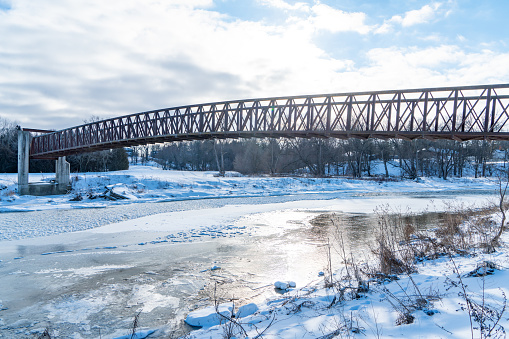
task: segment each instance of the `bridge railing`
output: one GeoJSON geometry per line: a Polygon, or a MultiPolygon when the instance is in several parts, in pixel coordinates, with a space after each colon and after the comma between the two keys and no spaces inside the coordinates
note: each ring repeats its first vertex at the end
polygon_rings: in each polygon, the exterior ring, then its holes
{"type": "Polygon", "coordinates": [[[259,137],[330,137],[347,138],[352,137],[367,138],[371,137],[394,138],[440,138],[461,140],[482,139],[509,139],[509,84],[494,85],[403,90],[300,96],[242,100],[175,107],[128,115],[91,123],[33,137],[31,152],[32,157],[53,157],[88,151],[160,142],[214,138],[259,137]]]}

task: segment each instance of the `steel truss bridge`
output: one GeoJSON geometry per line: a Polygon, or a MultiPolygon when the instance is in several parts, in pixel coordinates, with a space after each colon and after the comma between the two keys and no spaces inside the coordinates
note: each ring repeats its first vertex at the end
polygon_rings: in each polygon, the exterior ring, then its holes
{"type": "Polygon", "coordinates": [[[453,87],[297,96],[239,100],[167,108],[113,118],[33,136],[29,155],[34,158],[55,158],[77,153],[137,145],[189,140],[240,138],[294,138],[298,137],[343,138],[395,138],[411,140],[415,138],[465,140],[509,140],[509,84],[453,87]]]}

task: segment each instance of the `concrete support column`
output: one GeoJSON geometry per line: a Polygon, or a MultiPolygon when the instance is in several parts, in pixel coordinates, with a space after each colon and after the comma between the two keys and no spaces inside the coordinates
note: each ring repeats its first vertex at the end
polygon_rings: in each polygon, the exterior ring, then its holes
{"type": "Polygon", "coordinates": [[[58,191],[63,193],[67,192],[68,188],[70,184],[70,164],[66,161],[66,157],[65,156],[63,157],[59,157],[56,161],[56,165],[55,169],[56,173],[56,183],[58,187],[58,191]]]}
{"type": "Polygon", "coordinates": [[[18,126],[18,195],[24,195],[29,194],[29,186],[28,188],[29,180],[29,165],[30,143],[30,134],[28,131],[24,131],[18,126]]]}

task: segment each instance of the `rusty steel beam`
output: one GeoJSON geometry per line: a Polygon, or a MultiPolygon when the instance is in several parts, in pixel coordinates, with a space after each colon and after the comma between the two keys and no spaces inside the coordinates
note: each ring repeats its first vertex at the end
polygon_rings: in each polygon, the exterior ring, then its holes
{"type": "Polygon", "coordinates": [[[411,140],[418,138],[459,140],[509,140],[509,84],[434,88],[294,96],[239,100],[167,108],[123,116],[90,123],[58,131],[32,130],[46,134],[33,136],[30,156],[35,158],[63,156],[83,152],[154,143],[215,138],[314,137],[327,138],[397,138],[411,140]]]}

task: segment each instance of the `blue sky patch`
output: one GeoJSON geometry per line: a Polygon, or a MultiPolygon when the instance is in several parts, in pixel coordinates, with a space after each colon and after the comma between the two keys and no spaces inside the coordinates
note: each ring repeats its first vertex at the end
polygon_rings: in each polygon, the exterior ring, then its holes
{"type": "Polygon", "coordinates": [[[11,4],[6,1],[0,0],[0,11],[7,11],[11,9],[11,4]]]}

